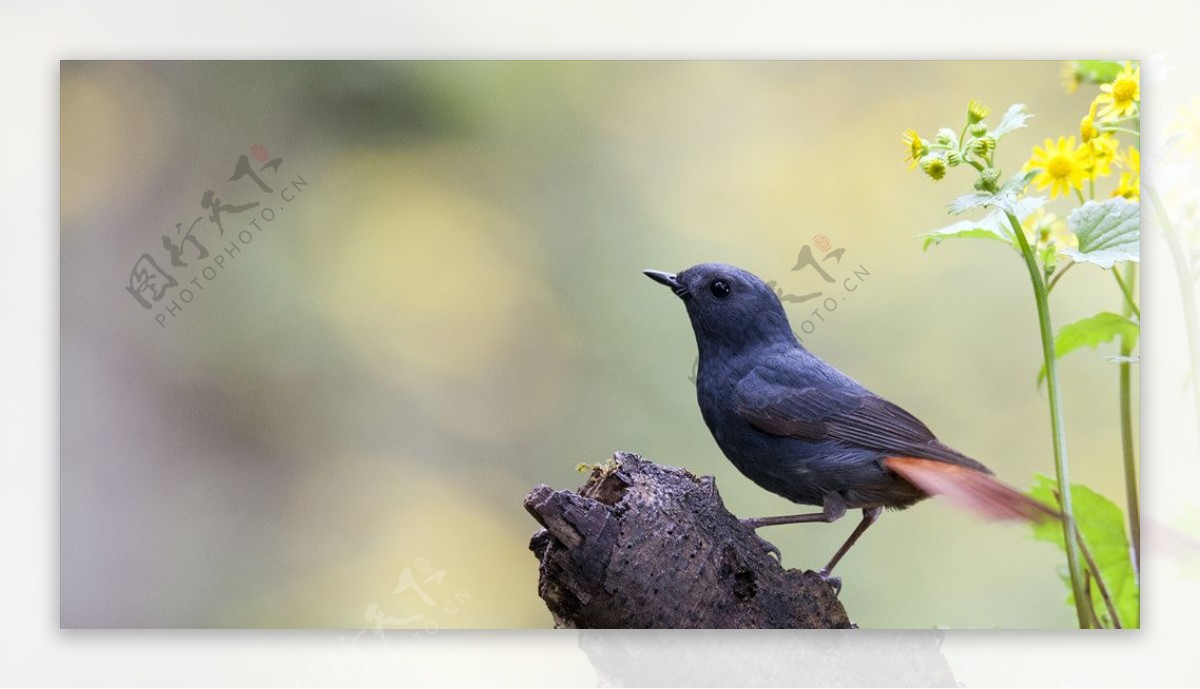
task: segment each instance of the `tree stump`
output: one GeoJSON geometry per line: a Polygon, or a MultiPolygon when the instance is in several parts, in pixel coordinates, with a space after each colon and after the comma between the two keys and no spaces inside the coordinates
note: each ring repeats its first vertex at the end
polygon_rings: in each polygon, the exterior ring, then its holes
{"type": "Polygon", "coordinates": [[[617,452],[609,466],[597,467],[578,492],[556,491],[542,484],[526,497],[525,507],[544,528],[532,537],[530,547],[539,559],[539,592],[559,628],[848,628],[852,626],[833,584],[811,571],[787,570],[767,551],[771,546],[724,507],[712,476],[696,477],[684,469],[661,466],[630,453],[617,452]]]}

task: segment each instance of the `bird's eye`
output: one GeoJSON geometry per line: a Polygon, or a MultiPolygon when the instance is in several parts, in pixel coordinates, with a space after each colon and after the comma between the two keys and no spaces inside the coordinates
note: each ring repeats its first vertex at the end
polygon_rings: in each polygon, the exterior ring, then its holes
{"type": "Polygon", "coordinates": [[[710,283],[710,291],[716,298],[721,299],[728,297],[731,291],[731,286],[727,280],[718,278],[714,280],[710,283]]]}

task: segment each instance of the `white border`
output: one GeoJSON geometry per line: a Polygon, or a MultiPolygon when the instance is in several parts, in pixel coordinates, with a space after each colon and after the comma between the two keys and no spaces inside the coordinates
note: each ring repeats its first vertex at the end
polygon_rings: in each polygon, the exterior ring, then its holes
{"type": "MultiPolygon", "coordinates": [[[[63,59],[129,58],[1054,58],[1166,55],[1180,79],[1158,87],[1164,101],[1197,92],[1199,4],[1184,2],[846,2],[836,3],[596,2],[297,2],[4,2],[0,7],[0,491],[0,681],[5,684],[206,685],[313,683],[302,671],[337,655],[344,634],[332,632],[64,632],[57,629],[58,265],[58,60],[63,59]],[[940,18],[956,29],[933,32],[940,18]]],[[[1188,685],[1199,681],[1192,623],[1200,602],[1194,573],[1155,570],[1152,557],[1146,567],[1145,630],[1118,634],[971,632],[948,634],[944,649],[959,681],[971,685],[1188,685]]],[[[548,632],[446,633],[417,645],[394,646],[314,683],[595,685],[597,679],[574,635],[548,632]]],[[[1153,319],[1178,307],[1147,283],[1143,307],[1150,316],[1145,333],[1143,502],[1153,518],[1158,495],[1165,520],[1180,506],[1171,487],[1197,460],[1195,447],[1183,446],[1170,420],[1178,397],[1179,375],[1156,376],[1170,361],[1155,359],[1153,319]]],[[[754,645],[753,635],[696,638],[734,648],[754,645]]],[[[746,680],[766,677],[747,669],[746,680]]],[[[870,663],[869,641],[861,662],[870,663]]],[[[1146,273],[1155,270],[1148,251],[1146,273]]]]}

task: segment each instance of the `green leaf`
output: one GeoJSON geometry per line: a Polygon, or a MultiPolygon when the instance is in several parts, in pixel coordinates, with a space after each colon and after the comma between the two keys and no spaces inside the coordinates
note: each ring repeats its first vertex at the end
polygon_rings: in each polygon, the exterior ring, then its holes
{"type": "MultiPolygon", "coordinates": [[[[922,248],[926,250],[932,245],[936,245],[949,238],[982,238],[999,240],[1015,247],[1013,234],[1007,218],[1002,210],[995,209],[980,219],[959,221],[938,229],[918,236],[926,239],[922,248]]],[[[1012,208],[1014,215],[1022,221],[1033,213],[1046,202],[1046,197],[1029,197],[1017,201],[1012,208]]],[[[989,198],[994,200],[994,196],[989,194],[989,198]]]]}
{"type": "MultiPolygon", "coordinates": [[[[1017,197],[1022,193],[1029,182],[1037,173],[1036,171],[1025,171],[1014,176],[1002,184],[996,192],[975,191],[961,196],[952,201],[948,207],[948,214],[957,215],[971,209],[987,206],[993,206],[1010,211],[1023,220],[1029,213],[1022,215],[1019,211],[1022,203],[1028,200],[1017,201],[1017,197]]],[[[1046,197],[1032,197],[1039,200],[1029,203],[1035,203],[1034,210],[1045,203],[1046,197]]]]}
{"type": "Polygon", "coordinates": [[[1056,359],[1085,346],[1095,349],[1099,344],[1109,342],[1118,337],[1122,337],[1132,342],[1136,342],[1140,332],[1139,324],[1126,317],[1109,312],[1101,312],[1061,327],[1055,338],[1055,347],[1056,359]]]}
{"type": "MultiPolygon", "coordinates": [[[[1038,170],[1028,170],[1016,174],[1003,184],[998,191],[998,195],[1009,195],[1015,198],[1021,194],[1032,179],[1038,174],[1038,170]]],[[[1046,201],[1046,197],[1034,197],[1042,199],[1038,204],[1038,208],[1046,201]]]]}
{"type": "Polygon", "coordinates": [[[1078,249],[1064,246],[1062,253],[1079,262],[1087,262],[1108,270],[1119,261],[1140,261],[1140,207],[1138,203],[1118,197],[1102,201],[1089,201],[1083,206],[1071,212],[1067,218],[1068,229],[1078,237],[1078,249]]]}
{"type": "Polygon", "coordinates": [[[1113,81],[1123,68],[1123,63],[1115,61],[1103,60],[1081,60],[1075,62],[1077,74],[1090,83],[1097,84],[1109,83],[1113,81]]]}
{"type": "MultiPolygon", "coordinates": [[[[1070,353],[1084,347],[1097,348],[1100,344],[1110,342],[1119,337],[1135,342],[1139,336],[1140,328],[1137,323],[1123,316],[1108,312],[1102,312],[1074,322],[1061,327],[1055,337],[1055,359],[1061,359],[1070,353]]],[[[1044,364],[1038,375],[1037,384],[1041,384],[1045,376],[1044,364]]]]}
{"type": "Polygon", "coordinates": [[[993,211],[980,220],[962,220],[918,236],[925,238],[922,250],[926,250],[932,245],[936,245],[949,238],[981,238],[997,240],[1012,245],[1012,236],[1006,225],[1001,222],[1003,215],[993,211]]]}
{"type": "MultiPolygon", "coordinates": [[[[1126,535],[1124,514],[1118,506],[1103,496],[1080,484],[1072,484],[1071,493],[1077,529],[1107,588],[1123,627],[1127,629],[1140,627],[1140,593],[1131,558],[1129,542],[1126,535]]],[[[1054,544],[1065,552],[1061,521],[1053,520],[1031,526],[1035,539],[1054,544]]],[[[1056,482],[1048,477],[1037,474],[1035,487],[1030,491],[1030,496],[1055,508],[1060,506],[1055,496],[1056,482]]],[[[1111,627],[1112,622],[1099,588],[1092,585],[1093,606],[1101,620],[1111,627]]],[[[1069,577],[1060,572],[1069,592],[1071,590],[1069,577]]],[[[1073,599],[1069,593],[1068,601],[1073,607],[1073,599]]]]}
{"type": "Polygon", "coordinates": [[[1026,126],[1026,121],[1033,116],[1025,112],[1025,104],[1018,103],[1013,105],[1008,109],[995,129],[992,129],[989,133],[998,141],[1005,135],[1015,130],[1026,126]]]}
{"type": "Polygon", "coordinates": [[[978,238],[999,240],[1009,244],[1009,238],[999,233],[997,229],[986,226],[984,221],[960,221],[953,224],[919,236],[925,238],[922,250],[926,250],[931,246],[939,244],[946,238],[978,238]]]}
{"type": "Polygon", "coordinates": [[[982,207],[996,203],[997,198],[997,194],[992,192],[976,191],[955,198],[948,206],[948,213],[952,215],[958,215],[969,210],[982,207]]]}

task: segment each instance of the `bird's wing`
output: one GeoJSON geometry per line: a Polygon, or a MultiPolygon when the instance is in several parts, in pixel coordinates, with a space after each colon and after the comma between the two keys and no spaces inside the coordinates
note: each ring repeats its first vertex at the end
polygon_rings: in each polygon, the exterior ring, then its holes
{"type": "Polygon", "coordinates": [[[896,405],[872,393],[837,370],[806,353],[796,353],[769,359],[755,368],[738,383],[735,393],[738,413],[757,429],[767,433],[816,441],[838,440],[895,456],[924,458],[947,462],[990,473],[983,465],[942,444],[920,420],[896,405]]]}

